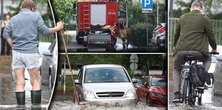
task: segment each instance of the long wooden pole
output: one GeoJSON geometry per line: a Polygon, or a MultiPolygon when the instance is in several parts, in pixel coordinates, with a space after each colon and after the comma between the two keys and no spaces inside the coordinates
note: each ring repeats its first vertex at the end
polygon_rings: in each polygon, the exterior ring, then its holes
{"type": "Polygon", "coordinates": [[[65,38],[64,31],[61,31],[61,35],[64,48],[65,52],[65,56],[68,64],[69,70],[71,73],[72,74],[71,77],[73,84],[73,92],[75,104],[77,101],[77,104],[80,104],[79,96],[76,85],[74,79],[73,74],[74,76],[73,70],[72,72],[72,67],[70,62],[68,53],[67,48],[66,41],[65,43],[65,39],[64,36],[65,38]]]}

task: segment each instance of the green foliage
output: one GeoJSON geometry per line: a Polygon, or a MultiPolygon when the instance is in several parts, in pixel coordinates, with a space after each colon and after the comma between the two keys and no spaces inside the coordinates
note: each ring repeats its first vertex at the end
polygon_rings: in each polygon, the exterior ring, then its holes
{"type": "MultiPolygon", "coordinates": [[[[130,43],[139,47],[145,47],[147,44],[147,39],[148,39],[147,34],[148,24],[146,23],[139,23],[129,26],[131,27],[128,32],[128,39],[130,43]]],[[[149,35],[148,36],[150,36],[153,34],[149,32],[149,35]]]]}
{"type": "MultiPolygon", "coordinates": [[[[222,14],[221,12],[217,13],[213,13],[212,10],[213,9],[217,8],[221,8],[222,1],[220,0],[198,0],[200,1],[204,4],[205,12],[209,17],[209,18],[214,19],[222,19],[222,14]]],[[[176,10],[173,10],[173,13],[174,17],[178,18],[179,17],[184,14],[189,12],[190,10],[191,5],[195,0],[186,1],[184,0],[175,0],[175,5],[176,3],[177,7],[181,7],[176,10]]]]}
{"type": "MultiPolygon", "coordinates": [[[[18,4],[17,5],[16,7],[12,6],[9,6],[5,7],[9,9],[11,14],[14,15],[18,14],[20,10],[20,8],[22,4],[22,0],[12,0],[13,5],[14,4],[18,4]]],[[[45,0],[33,0],[35,4],[36,3],[38,5],[46,4],[48,2],[45,0]]],[[[37,6],[37,8],[38,8],[38,7],[37,6]]]]}
{"type": "MultiPolygon", "coordinates": [[[[129,73],[131,72],[130,67],[130,54],[124,55],[126,54],[86,54],[79,54],[77,55],[71,55],[69,56],[71,65],[74,66],[71,68],[76,69],[78,69],[77,64],[79,64],[80,63],[85,65],[90,64],[116,64],[124,66],[128,71],[129,73]]],[[[163,69],[162,64],[163,66],[163,55],[149,55],[145,54],[143,55],[138,55],[139,59],[138,65],[139,69],[147,73],[149,68],[154,69],[163,69]]],[[[60,59],[60,64],[61,64],[64,62],[65,56],[61,56],[60,59]]],[[[64,68],[61,65],[60,66],[60,68],[64,68]]]]}
{"type": "Polygon", "coordinates": [[[77,67],[76,64],[80,62],[82,62],[84,64],[120,64],[126,66],[124,67],[129,67],[129,55],[109,55],[111,54],[97,55],[92,54],[88,55],[76,55],[70,56],[70,60],[72,64],[73,64],[75,68],[77,67]]]}
{"type": "Polygon", "coordinates": [[[70,17],[71,15],[73,18],[73,13],[74,15],[76,11],[75,6],[77,0],[54,0],[53,3],[54,8],[56,13],[57,18],[60,20],[64,21],[70,17]]]}

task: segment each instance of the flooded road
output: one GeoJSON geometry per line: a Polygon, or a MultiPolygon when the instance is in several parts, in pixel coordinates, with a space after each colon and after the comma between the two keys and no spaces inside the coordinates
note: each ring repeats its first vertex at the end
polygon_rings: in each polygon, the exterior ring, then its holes
{"type": "MultiPolygon", "coordinates": [[[[15,89],[15,81],[12,80],[12,76],[11,73],[3,73],[5,74],[0,73],[0,110],[4,109],[5,110],[15,110],[16,106],[17,102],[16,104],[15,89]]],[[[51,94],[51,89],[47,88],[49,87],[42,86],[42,104],[41,106],[42,110],[45,110],[47,108],[48,104],[51,94]]],[[[26,92],[26,106],[27,110],[31,109],[31,86],[28,79],[27,81],[26,79],[26,84],[25,88],[26,92]]]]}
{"type": "MultiPolygon", "coordinates": [[[[174,96],[172,89],[172,86],[170,86],[169,89],[170,89],[169,94],[169,106],[170,110],[183,110],[181,109],[188,110],[186,109],[193,110],[222,110],[222,96],[215,95],[214,97],[213,92],[213,88],[208,88],[208,89],[204,91],[204,93],[202,97],[202,105],[200,106],[198,106],[197,103],[195,107],[190,107],[190,106],[183,103],[177,103],[179,104],[172,103],[172,100],[174,96]]],[[[172,85],[172,80],[169,81],[170,85],[172,85]]]]}
{"type": "Polygon", "coordinates": [[[88,104],[84,105],[80,105],[74,104],[73,99],[72,100],[71,96],[55,96],[55,100],[53,101],[51,106],[51,110],[164,110],[167,108],[159,107],[152,107],[148,106],[145,104],[139,102],[137,105],[133,104],[129,105],[118,106],[106,105],[90,105],[88,104]]]}

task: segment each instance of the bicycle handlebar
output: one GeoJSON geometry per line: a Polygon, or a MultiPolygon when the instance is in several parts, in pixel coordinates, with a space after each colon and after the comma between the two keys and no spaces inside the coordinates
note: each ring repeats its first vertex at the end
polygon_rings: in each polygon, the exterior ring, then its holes
{"type": "Polygon", "coordinates": [[[212,51],[212,52],[209,53],[213,55],[218,55],[220,53],[216,51],[212,51]]]}

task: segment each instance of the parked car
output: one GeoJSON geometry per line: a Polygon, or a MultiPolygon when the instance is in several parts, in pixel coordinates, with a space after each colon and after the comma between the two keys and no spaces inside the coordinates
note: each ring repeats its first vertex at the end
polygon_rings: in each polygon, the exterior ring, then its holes
{"type": "Polygon", "coordinates": [[[152,40],[151,41],[157,46],[159,50],[166,50],[167,49],[167,45],[166,30],[166,23],[162,23],[158,24],[154,29],[153,32],[152,40]]]}
{"type": "Polygon", "coordinates": [[[136,99],[136,93],[134,88],[133,83],[127,71],[124,67],[119,65],[105,64],[96,64],[92,65],[86,65],[82,66],[78,75],[78,79],[74,80],[77,86],[78,93],[80,96],[80,101],[93,102],[97,102],[100,104],[118,104],[122,105],[135,103],[136,99]]]}
{"type": "Polygon", "coordinates": [[[135,88],[137,88],[143,85],[143,80],[134,78],[132,79],[134,83],[133,83],[135,88]]]}
{"type": "MultiPolygon", "coordinates": [[[[57,66],[58,52],[58,45],[56,41],[55,39],[52,43],[49,43],[49,46],[44,46],[47,47],[48,48],[41,52],[40,50],[41,60],[41,67],[40,71],[41,75],[41,81],[42,85],[48,86],[49,88],[53,88],[53,86],[55,82],[57,70],[57,66]]],[[[44,44],[46,45],[48,44],[44,44]]],[[[41,45],[43,46],[45,45],[43,45],[41,45]]]]}
{"type": "MultiPolygon", "coordinates": [[[[222,79],[221,81],[222,77],[222,73],[221,75],[222,67],[222,47],[221,45],[217,45],[217,50],[219,53],[219,55],[212,55],[211,58],[211,63],[210,67],[208,71],[209,73],[213,73],[214,77],[213,93],[215,95],[213,96],[222,95],[222,89],[221,87],[222,83],[222,79]]],[[[211,51],[211,48],[208,50],[211,51]]]]}
{"type": "Polygon", "coordinates": [[[167,102],[167,89],[166,82],[167,84],[166,76],[160,75],[149,75],[151,76],[146,76],[143,78],[144,84],[136,89],[136,92],[138,97],[138,101],[145,101],[148,105],[155,106],[166,106],[167,102]]]}

